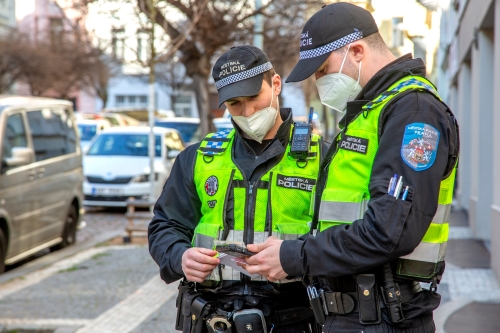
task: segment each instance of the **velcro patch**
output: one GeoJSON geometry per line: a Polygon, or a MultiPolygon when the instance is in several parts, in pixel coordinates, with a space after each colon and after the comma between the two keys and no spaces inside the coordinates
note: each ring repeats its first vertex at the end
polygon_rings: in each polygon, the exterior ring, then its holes
{"type": "Polygon", "coordinates": [[[434,127],[428,124],[422,123],[413,123],[406,126],[402,142],[401,153],[401,157],[407,165],[416,171],[422,171],[431,167],[435,160],[437,152],[440,135],[440,132],[434,127]]]}
{"type": "Polygon", "coordinates": [[[339,144],[339,148],[356,152],[364,154],[366,154],[367,150],[368,143],[368,139],[357,137],[352,136],[344,135],[340,141],[339,144]]]}

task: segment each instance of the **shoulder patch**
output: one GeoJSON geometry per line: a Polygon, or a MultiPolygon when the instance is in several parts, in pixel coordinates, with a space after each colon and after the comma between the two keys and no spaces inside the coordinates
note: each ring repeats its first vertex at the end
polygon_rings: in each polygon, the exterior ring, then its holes
{"type": "Polygon", "coordinates": [[[422,123],[413,123],[406,126],[402,142],[401,153],[401,157],[407,165],[416,171],[422,171],[431,167],[435,160],[437,152],[440,135],[440,132],[434,127],[428,124],[422,123]]]}

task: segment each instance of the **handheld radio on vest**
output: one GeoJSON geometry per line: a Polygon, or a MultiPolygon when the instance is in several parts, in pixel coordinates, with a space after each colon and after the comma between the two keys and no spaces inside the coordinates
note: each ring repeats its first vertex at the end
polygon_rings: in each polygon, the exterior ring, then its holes
{"type": "Polygon", "coordinates": [[[291,140],[290,156],[291,156],[295,159],[302,160],[306,160],[308,154],[312,131],[312,127],[313,107],[310,108],[308,123],[302,122],[298,122],[294,124],[293,134],[291,140]]]}

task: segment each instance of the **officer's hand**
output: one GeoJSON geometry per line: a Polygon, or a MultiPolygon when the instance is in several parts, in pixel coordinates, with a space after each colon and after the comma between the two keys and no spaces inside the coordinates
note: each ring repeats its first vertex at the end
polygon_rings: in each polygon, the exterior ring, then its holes
{"type": "Polygon", "coordinates": [[[183,253],[182,260],[182,269],[187,280],[195,282],[203,282],[204,280],[220,262],[219,259],[214,257],[218,252],[213,250],[202,248],[190,248],[183,253]]]}
{"type": "Polygon", "coordinates": [[[271,235],[264,243],[258,244],[247,244],[247,249],[253,252],[258,252],[257,254],[246,258],[248,265],[244,265],[245,269],[250,273],[257,273],[262,275],[272,282],[285,278],[288,274],[282,268],[280,260],[280,248],[283,241],[271,235]]]}

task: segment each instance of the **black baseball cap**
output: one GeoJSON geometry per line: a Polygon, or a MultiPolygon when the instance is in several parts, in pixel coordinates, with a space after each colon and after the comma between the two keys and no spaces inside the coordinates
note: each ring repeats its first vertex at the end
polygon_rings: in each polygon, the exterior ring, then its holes
{"type": "Polygon", "coordinates": [[[212,70],[212,74],[218,93],[218,99],[219,107],[226,101],[232,98],[246,96],[253,96],[258,94],[261,89],[264,75],[265,72],[273,68],[271,63],[266,54],[260,49],[254,46],[248,45],[233,46],[218,59],[212,70]]]}
{"type": "Polygon", "coordinates": [[[370,12],[356,5],[344,2],[339,2],[325,6],[311,17],[306,23],[302,31],[300,39],[300,59],[286,80],[286,82],[296,82],[304,80],[313,74],[325,61],[331,53],[331,52],[357,40],[364,38],[378,31],[378,28],[370,12]]]}

